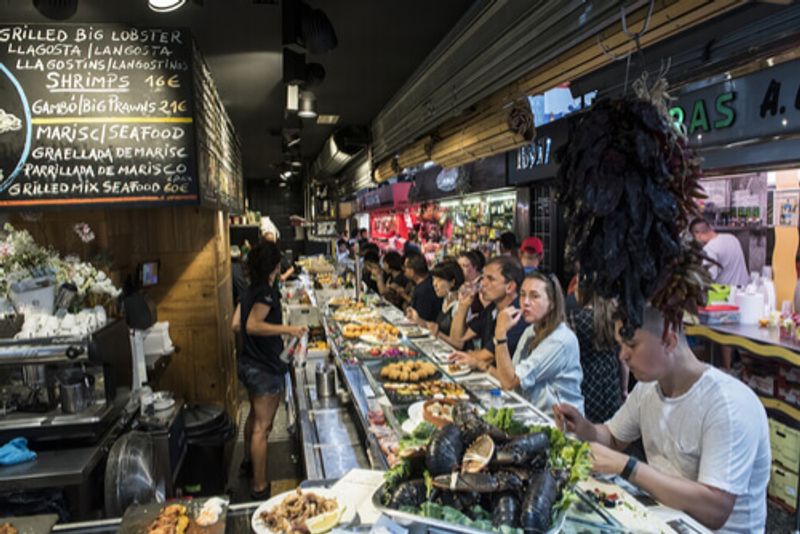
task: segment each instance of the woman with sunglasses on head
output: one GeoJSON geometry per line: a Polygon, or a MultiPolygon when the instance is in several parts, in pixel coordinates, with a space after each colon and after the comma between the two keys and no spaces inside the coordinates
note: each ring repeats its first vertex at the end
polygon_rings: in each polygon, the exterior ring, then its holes
{"type": "Polygon", "coordinates": [[[551,414],[553,405],[559,402],[568,402],[583,412],[583,397],[581,393],[582,375],[579,344],[575,335],[566,324],[564,298],[557,277],[538,271],[526,274],[519,295],[520,309],[510,306],[498,313],[495,325],[495,355],[494,366],[489,362],[476,360],[463,353],[457,360],[487,372],[499,380],[504,389],[519,389],[521,394],[544,413],[551,414]],[[508,349],[507,334],[522,319],[529,324],[522,336],[512,357],[508,349]]]}

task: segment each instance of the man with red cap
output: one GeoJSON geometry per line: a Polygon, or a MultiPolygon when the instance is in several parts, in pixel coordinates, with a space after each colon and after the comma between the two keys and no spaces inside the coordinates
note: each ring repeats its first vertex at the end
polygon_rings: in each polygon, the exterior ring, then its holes
{"type": "Polygon", "coordinates": [[[543,257],[543,243],[538,237],[532,236],[525,239],[522,243],[519,250],[519,258],[526,274],[533,271],[538,270],[543,257]]]}

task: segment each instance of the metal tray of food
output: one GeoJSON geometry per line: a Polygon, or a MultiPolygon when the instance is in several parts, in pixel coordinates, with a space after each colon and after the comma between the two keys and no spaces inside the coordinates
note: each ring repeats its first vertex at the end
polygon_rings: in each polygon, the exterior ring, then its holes
{"type": "MultiPolygon", "coordinates": [[[[372,504],[378,511],[386,515],[394,520],[399,524],[406,527],[414,523],[422,525],[426,525],[442,531],[463,534],[485,534],[487,531],[436,519],[427,517],[391,508],[383,504],[381,498],[383,494],[385,483],[374,491],[372,498],[372,504]]],[[[562,531],[566,518],[566,513],[561,513],[550,530],[545,534],[556,534],[562,531]]]]}
{"type": "Polygon", "coordinates": [[[426,358],[417,356],[416,358],[383,358],[379,360],[370,360],[364,361],[364,365],[369,371],[375,381],[379,383],[392,382],[397,382],[418,383],[440,379],[442,375],[441,371],[431,362],[426,358]],[[414,363],[412,362],[417,361],[432,367],[433,373],[423,378],[419,378],[415,380],[408,379],[404,380],[400,377],[394,378],[381,376],[382,370],[389,365],[396,364],[408,365],[414,363]]]}

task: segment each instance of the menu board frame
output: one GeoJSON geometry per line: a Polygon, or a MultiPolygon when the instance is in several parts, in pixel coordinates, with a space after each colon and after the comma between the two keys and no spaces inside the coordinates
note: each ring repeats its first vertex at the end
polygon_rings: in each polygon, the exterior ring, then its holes
{"type": "Polygon", "coordinates": [[[131,207],[197,205],[239,213],[243,208],[243,183],[240,145],[209,72],[190,30],[185,27],[144,28],[119,24],[9,23],[0,25],[0,131],[0,211],[61,209],[79,207],[131,207]],[[207,101],[198,106],[197,95],[205,95],[207,101]],[[226,132],[224,136],[215,135],[214,127],[226,132]],[[209,115],[218,124],[210,124],[209,115]]]}

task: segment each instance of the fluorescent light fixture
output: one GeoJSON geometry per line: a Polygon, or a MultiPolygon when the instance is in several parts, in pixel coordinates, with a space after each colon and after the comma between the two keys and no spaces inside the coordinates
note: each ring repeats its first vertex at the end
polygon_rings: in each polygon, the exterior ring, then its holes
{"type": "Polygon", "coordinates": [[[291,166],[296,167],[302,167],[303,165],[304,164],[300,161],[291,161],[290,164],[291,166]]]}
{"type": "Polygon", "coordinates": [[[286,109],[289,111],[294,111],[298,110],[299,106],[299,86],[297,85],[291,84],[287,86],[287,96],[286,109]]]}
{"type": "Polygon", "coordinates": [[[294,137],[288,142],[286,146],[288,147],[292,147],[298,144],[301,140],[300,136],[295,136],[297,137],[294,137]]]}
{"type": "Polygon", "coordinates": [[[318,115],[315,110],[315,98],[314,94],[310,91],[303,91],[300,98],[300,104],[298,114],[301,118],[314,118],[318,115]]]}
{"type": "Polygon", "coordinates": [[[317,116],[317,124],[326,125],[332,125],[337,124],[340,118],[338,115],[322,114],[317,116]]]}
{"type": "Polygon", "coordinates": [[[186,2],[186,0],[148,0],[148,4],[149,8],[153,11],[162,13],[169,12],[176,10],[183,6],[186,2]]]}

